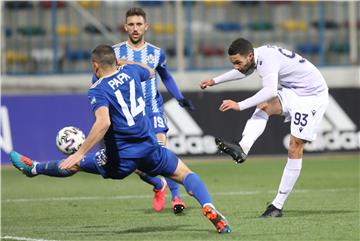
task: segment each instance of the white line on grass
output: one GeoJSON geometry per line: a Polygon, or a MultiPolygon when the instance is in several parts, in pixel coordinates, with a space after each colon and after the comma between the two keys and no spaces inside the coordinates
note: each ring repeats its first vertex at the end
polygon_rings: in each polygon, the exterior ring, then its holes
{"type": "MultiPolygon", "coordinates": [[[[120,200],[137,199],[152,198],[152,195],[122,195],[120,196],[95,196],[91,197],[91,196],[85,197],[87,196],[81,197],[62,197],[40,198],[35,198],[13,199],[5,199],[1,201],[6,203],[27,202],[37,202],[60,201],[66,201],[89,200],[120,200]]],[[[219,192],[211,193],[212,196],[247,196],[251,195],[270,194],[276,193],[276,190],[264,190],[262,191],[250,191],[228,192],[219,192]]],[[[357,191],[357,188],[340,188],[338,189],[300,189],[292,191],[296,193],[318,192],[339,192],[343,191],[350,192],[357,191]]]]}
{"type": "Polygon", "coordinates": [[[3,240],[14,240],[29,241],[55,241],[57,240],[52,240],[40,239],[36,239],[23,237],[11,236],[4,236],[0,238],[3,240]]]}

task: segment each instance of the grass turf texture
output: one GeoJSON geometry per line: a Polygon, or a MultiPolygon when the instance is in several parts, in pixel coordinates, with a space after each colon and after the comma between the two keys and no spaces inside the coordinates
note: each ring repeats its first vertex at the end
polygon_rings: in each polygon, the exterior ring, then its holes
{"type": "Polygon", "coordinates": [[[105,180],[96,175],[81,173],[69,178],[52,178],[44,176],[28,178],[12,167],[2,167],[1,238],[8,236],[52,240],[223,240],[359,240],[359,155],[333,155],[331,156],[305,157],[302,172],[293,192],[288,199],[284,207],[284,217],[276,219],[261,219],[257,217],[265,210],[266,203],[273,201],[281,177],[286,157],[268,158],[249,158],[244,164],[238,165],[229,160],[193,161],[185,160],[193,171],[197,172],[204,181],[212,195],[214,204],[222,211],[229,221],[233,230],[232,234],[218,235],[211,223],[201,214],[201,210],[197,202],[186,194],[182,186],[182,197],[188,206],[183,215],[175,216],[172,211],[168,192],[166,208],[162,213],[155,213],[152,209],[152,194],[151,187],[143,182],[135,174],[123,180],[105,180]]]}

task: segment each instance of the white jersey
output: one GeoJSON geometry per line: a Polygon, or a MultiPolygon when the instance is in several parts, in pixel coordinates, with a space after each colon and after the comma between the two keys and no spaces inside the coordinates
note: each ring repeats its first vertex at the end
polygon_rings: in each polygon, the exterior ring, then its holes
{"type": "MultiPolygon", "coordinates": [[[[263,88],[253,96],[243,101],[239,102],[240,109],[243,110],[264,102],[277,95],[277,88],[279,86],[293,90],[298,96],[308,96],[319,95],[328,91],[327,85],[320,71],[310,62],[294,52],[275,46],[267,45],[258,48],[254,48],[254,55],[257,71],[262,80],[263,88]]],[[[215,78],[214,80],[216,84],[227,81],[245,78],[247,76],[237,70],[233,70],[215,78]]]]}
{"type": "Polygon", "coordinates": [[[310,62],[294,52],[275,46],[268,45],[267,46],[263,46],[254,49],[254,52],[256,64],[256,68],[260,76],[263,80],[263,85],[266,85],[267,76],[274,74],[278,76],[278,81],[280,86],[291,89],[299,96],[304,96],[317,95],[328,89],[327,85],[319,70],[310,62]]]}

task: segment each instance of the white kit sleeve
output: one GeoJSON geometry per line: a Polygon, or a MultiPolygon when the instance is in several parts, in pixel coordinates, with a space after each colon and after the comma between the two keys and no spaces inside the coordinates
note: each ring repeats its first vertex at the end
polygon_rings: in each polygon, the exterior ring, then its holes
{"type": "Polygon", "coordinates": [[[213,78],[213,79],[215,82],[215,84],[217,84],[221,83],[235,80],[242,79],[246,77],[246,75],[235,69],[232,70],[227,72],[223,74],[213,78]]]}
{"type": "Polygon", "coordinates": [[[278,78],[277,73],[271,73],[263,78],[263,88],[259,90],[256,94],[238,103],[241,111],[250,108],[268,100],[276,96],[277,96],[277,88],[278,78]]]}

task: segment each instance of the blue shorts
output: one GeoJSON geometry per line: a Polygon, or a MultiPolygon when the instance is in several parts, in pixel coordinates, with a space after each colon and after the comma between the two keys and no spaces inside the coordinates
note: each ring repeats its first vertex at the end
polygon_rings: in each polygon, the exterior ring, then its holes
{"type": "Polygon", "coordinates": [[[153,176],[161,175],[167,177],[173,175],[177,167],[179,159],[173,152],[164,147],[159,146],[148,155],[144,157],[140,158],[120,158],[117,160],[112,159],[112,160],[109,159],[105,149],[103,149],[95,153],[89,153],[80,163],[80,168],[84,171],[90,173],[99,174],[105,178],[118,179],[123,179],[129,175],[137,169],[150,175],[153,176]]]}
{"type": "Polygon", "coordinates": [[[161,112],[151,112],[147,114],[150,120],[151,124],[151,125],[155,133],[155,134],[160,133],[164,133],[166,134],[168,132],[167,119],[165,115],[161,112]]]}

